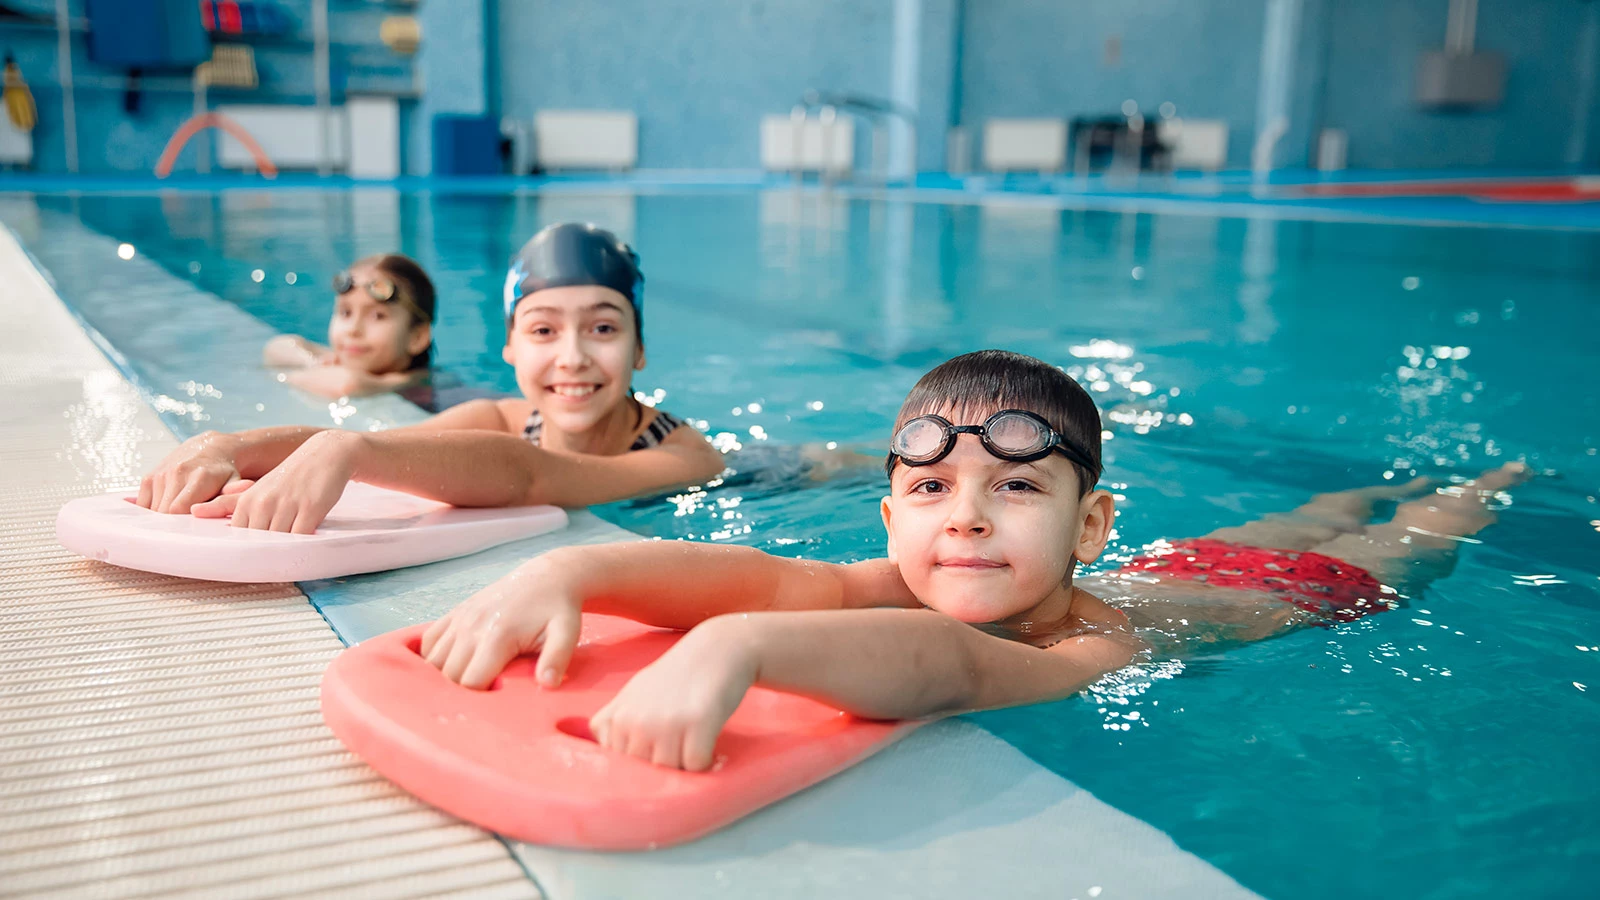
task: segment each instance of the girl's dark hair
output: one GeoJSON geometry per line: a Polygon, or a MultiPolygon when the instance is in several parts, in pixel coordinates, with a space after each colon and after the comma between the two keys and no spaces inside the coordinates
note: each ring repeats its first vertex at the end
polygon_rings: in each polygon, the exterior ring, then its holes
{"type": "MultiPolygon", "coordinates": [[[[418,312],[422,314],[422,321],[432,324],[436,319],[436,292],[433,283],[421,265],[407,256],[396,254],[384,254],[361,260],[358,264],[369,264],[396,282],[399,289],[412,303],[401,302],[398,295],[393,302],[411,313],[415,326],[418,312]]],[[[433,348],[432,343],[421,353],[413,356],[407,371],[431,367],[433,348]]]]}
{"type": "MultiPolygon", "coordinates": [[[[952,358],[924,375],[911,390],[900,409],[895,425],[896,432],[909,420],[921,415],[941,414],[949,418],[974,422],[1002,409],[1023,409],[1043,417],[1057,433],[1083,450],[1098,465],[1101,461],[1101,422],[1098,409],[1086,390],[1058,368],[1035,358],[1003,350],[983,350],[952,358]]],[[[1092,490],[1099,476],[1076,463],[1071,463],[1079,479],[1080,497],[1092,490]]]]}

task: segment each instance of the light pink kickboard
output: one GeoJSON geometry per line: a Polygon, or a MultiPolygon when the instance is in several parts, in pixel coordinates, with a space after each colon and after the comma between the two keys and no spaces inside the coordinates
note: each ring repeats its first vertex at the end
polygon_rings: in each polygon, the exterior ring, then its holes
{"type": "Polygon", "coordinates": [[[351,483],[315,534],[302,535],[233,528],[227,520],[158,513],[136,506],[129,495],[118,493],[69,501],[58,513],[56,535],[62,546],[83,556],[119,566],[175,576],[229,582],[282,582],[315,580],[407,567],[471,554],[504,543],[560,529],[568,523],[565,510],[549,506],[467,509],[364,484],[351,483]]]}

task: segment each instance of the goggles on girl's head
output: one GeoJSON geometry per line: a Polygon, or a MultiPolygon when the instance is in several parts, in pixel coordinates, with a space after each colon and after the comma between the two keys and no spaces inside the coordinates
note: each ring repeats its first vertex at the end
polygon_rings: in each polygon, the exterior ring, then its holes
{"type": "Polygon", "coordinates": [[[347,270],[334,275],[333,287],[337,295],[342,295],[360,287],[375,301],[381,303],[397,302],[409,312],[418,322],[431,322],[431,317],[425,314],[409,296],[394,280],[381,276],[365,282],[357,282],[351,272],[347,270]]]}
{"type": "Polygon", "coordinates": [[[1015,462],[1028,462],[1040,459],[1055,451],[1087,470],[1096,482],[1103,469],[1082,448],[1054,431],[1042,417],[1026,410],[1006,409],[993,414],[981,425],[956,426],[939,415],[921,415],[906,422],[894,435],[886,463],[886,471],[891,473],[897,461],[912,467],[931,465],[944,459],[952,450],[959,434],[978,434],[985,449],[994,457],[1015,462]]]}

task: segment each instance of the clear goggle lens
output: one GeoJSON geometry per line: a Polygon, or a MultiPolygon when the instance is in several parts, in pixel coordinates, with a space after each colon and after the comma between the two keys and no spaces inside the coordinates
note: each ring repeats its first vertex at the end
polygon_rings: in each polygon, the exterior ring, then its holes
{"type": "Polygon", "coordinates": [[[929,459],[938,454],[942,448],[947,436],[946,426],[942,422],[926,417],[919,417],[908,422],[895,437],[894,452],[905,460],[914,461],[929,459]]]}
{"type": "Polygon", "coordinates": [[[1049,444],[1049,434],[1045,427],[1035,420],[1018,414],[1003,414],[990,420],[986,426],[986,436],[991,446],[1005,453],[1020,456],[1041,453],[1049,444]]]}
{"type": "MultiPolygon", "coordinates": [[[[380,277],[361,285],[372,299],[381,302],[388,302],[396,296],[396,285],[389,279],[380,277]]],[[[342,295],[354,289],[358,285],[349,271],[339,273],[334,277],[333,286],[336,293],[342,295]]]]}

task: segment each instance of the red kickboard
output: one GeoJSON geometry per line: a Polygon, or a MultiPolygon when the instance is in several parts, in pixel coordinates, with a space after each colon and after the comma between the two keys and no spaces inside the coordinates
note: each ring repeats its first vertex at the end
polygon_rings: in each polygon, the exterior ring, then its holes
{"type": "Polygon", "coordinates": [[[921,723],[863,720],[810,699],[760,688],[751,689],[717,740],[714,768],[701,774],[669,769],[599,747],[588,733],[587,720],[615,695],[632,675],[668,650],[682,635],[611,617],[584,615],[584,634],[562,686],[549,691],[536,685],[534,657],[516,659],[487,692],[453,684],[418,654],[425,624],[391,632],[345,650],[329,667],[322,680],[321,703],[324,721],[349,749],[407,792],[455,816],[516,840],[577,849],[645,850],[691,841],[843,770],[907,734],[921,723]]]}

